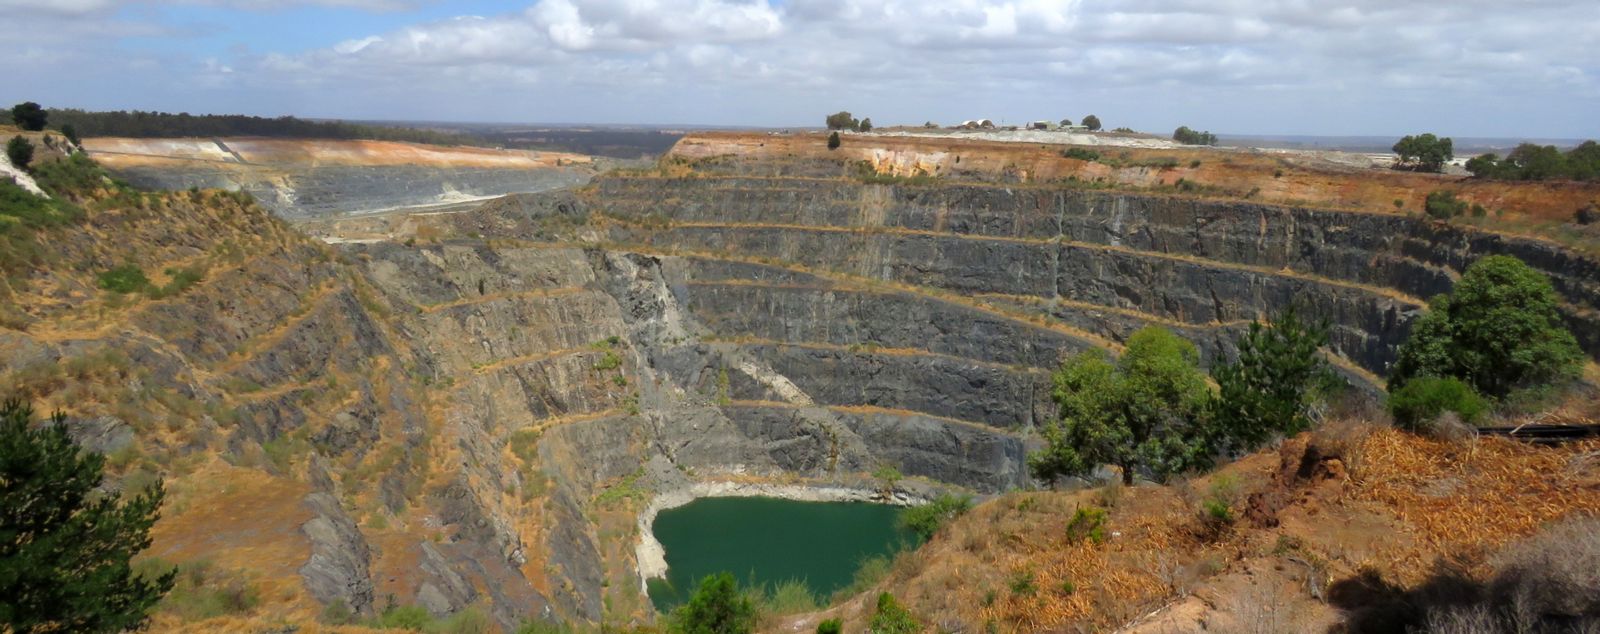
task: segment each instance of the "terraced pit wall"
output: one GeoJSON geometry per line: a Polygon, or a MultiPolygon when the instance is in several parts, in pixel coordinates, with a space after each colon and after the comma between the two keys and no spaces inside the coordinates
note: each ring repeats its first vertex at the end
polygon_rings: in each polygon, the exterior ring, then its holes
{"type": "Polygon", "coordinates": [[[336,601],[370,614],[386,594],[441,615],[480,605],[507,628],[527,619],[620,623],[652,619],[638,579],[639,513],[655,498],[718,482],[873,489],[870,471],[887,463],[913,478],[902,486],[995,492],[1029,485],[1024,458],[1052,413],[1048,375],[1064,355],[1095,345],[1115,350],[1132,330],[1162,324],[1197,342],[1209,363],[1224,356],[1247,321],[1294,303],[1335,323],[1334,348],[1351,380],[1377,384],[1428,294],[1444,291],[1467,263],[1489,253],[1512,253],[1553,276],[1586,348],[1595,353],[1596,263],[1547,244],[1389,216],[1027,185],[871,183],[821,175],[842,165],[751,160],[678,178],[647,174],[605,176],[585,190],[507,197],[461,213],[376,216],[300,225],[313,234],[364,240],[329,247],[228,197],[207,193],[175,197],[168,207],[97,214],[87,229],[55,241],[67,266],[41,271],[15,303],[35,321],[0,333],[8,381],[106,349],[121,353],[143,370],[109,380],[107,394],[44,389],[43,403],[68,408],[80,437],[118,439],[103,450],[135,448],[166,472],[177,500],[156,529],[155,553],[170,559],[205,558],[278,588],[307,614],[336,601]],[[93,286],[96,273],[131,260],[151,271],[205,262],[205,280],[177,296],[100,302],[93,286]]]}

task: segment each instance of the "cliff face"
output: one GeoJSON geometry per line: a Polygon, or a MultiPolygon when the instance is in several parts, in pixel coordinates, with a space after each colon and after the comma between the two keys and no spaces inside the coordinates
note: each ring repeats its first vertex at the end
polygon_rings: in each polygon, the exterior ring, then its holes
{"type": "Polygon", "coordinates": [[[1513,253],[1554,277],[1587,349],[1596,352],[1597,263],[1545,243],[1383,215],[1056,187],[820,177],[850,169],[835,160],[744,158],[677,164],[665,172],[607,175],[584,190],[504,197],[458,213],[388,214],[287,225],[233,196],[211,192],[167,194],[104,204],[88,223],[53,237],[59,264],[12,283],[3,347],[7,386],[69,413],[78,435],[113,455],[120,484],[162,474],[174,491],[151,553],[173,562],[204,558],[277,591],[263,615],[306,620],[334,601],[368,613],[392,597],[442,615],[479,605],[506,627],[531,619],[620,623],[650,618],[635,567],[636,514],[652,497],[712,481],[822,484],[871,489],[870,471],[886,463],[915,478],[913,494],[950,486],[988,493],[1029,486],[1024,462],[1038,426],[1054,415],[1048,374],[1064,355],[1093,345],[1115,350],[1133,330],[1153,323],[1172,328],[1199,344],[1207,363],[1226,356],[1247,323],[1292,303],[1335,324],[1333,347],[1348,378],[1374,388],[1427,296],[1445,290],[1468,262],[1487,253],[1513,253]],[[127,261],[153,272],[198,266],[205,279],[177,295],[122,297],[97,291],[95,274],[127,261]]]}

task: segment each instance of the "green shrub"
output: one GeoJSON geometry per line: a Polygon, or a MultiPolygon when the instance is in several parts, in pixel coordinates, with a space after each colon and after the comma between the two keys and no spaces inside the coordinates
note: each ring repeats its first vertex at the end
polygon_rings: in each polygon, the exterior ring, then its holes
{"type": "Polygon", "coordinates": [[[494,625],[492,619],[481,610],[475,607],[468,607],[426,626],[424,630],[432,634],[488,634],[499,631],[498,627],[494,625]]]}
{"type": "Polygon", "coordinates": [[[12,165],[21,170],[27,170],[34,156],[35,148],[29,140],[21,136],[15,136],[8,141],[6,148],[6,153],[12,165]]]}
{"type": "Polygon", "coordinates": [[[1435,419],[1445,412],[1453,412],[1460,416],[1462,422],[1470,424],[1478,422],[1489,409],[1487,402],[1473,390],[1471,386],[1459,379],[1424,376],[1407,382],[1399,389],[1389,395],[1388,406],[1396,422],[1404,427],[1414,429],[1435,419]]]}
{"type": "Polygon", "coordinates": [[[837,618],[825,620],[819,623],[816,629],[816,634],[842,634],[842,621],[837,618]]]}
{"type": "Polygon", "coordinates": [[[758,618],[756,607],[749,597],[738,591],[737,583],[732,574],[724,572],[703,578],[688,602],[674,610],[670,618],[668,630],[674,634],[742,634],[753,632],[757,624],[758,618]]]}
{"type": "Polygon", "coordinates": [[[1215,525],[1228,525],[1233,523],[1234,518],[1231,506],[1224,500],[1216,498],[1208,498],[1202,502],[1202,508],[1203,514],[1209,522],[1215,525]]]}
{"type": "Polygon", "coordinates": [[[869,629],[874,634],[914,634],[922,630],[921,623],[888,592],[883,592],[878,598],[875,611],[869,622],[869,629]]]}
{"type": "Polygon", "coordinates": [[[99,165],[82,153],[76,153],[63,160],[53,161],[38,165],[34,172],[34,178],[41,188],[55,195],[70,198],[80,198],[96,190],[105,188],[110,180],[105,171],[99,165]]]}
{"type": "Polygon", "coordinates": [[[1077,508],[1066,528],[1066,534],[1069,542],[1076,543],[1081,542],[1086,539],[1096,544],[1103,543],[1105,538],[1105,527],[1108,517],[1107,511],[1097,507],[1090,506],[1077,508]]]}
{"type": "Polygon", "coordinates": [[[98,277],[98,283],[100,288],[116,293],[124,294],[143,291],[151,286],[149,280],[141,268],[133,264],[125,264],[101,273],[98,277]]]}
{"type": "Polygon", "coordinates": [[[435,622],[432,614],[424,607],[417,605],[393,605],[384,610],[370,625],[377,629],[398,629],[416,631],[422,631],[435,622]]]}
{"type": "Polygon", "coordinates": [[[827,146],[829,150],[837,150],[841,145],[841,139],[838,132],[836,131],[830,133],[827,139],[827,146]]]}
{"type": "Polygon", "coordinates": [[[623,361],[621,357],[613,351],[607,350],[599,361],[593,366],[596,371],[607,371],[615,369],[621,366],[623,361]]]}
{"type": "Polygon", "coordinates": [[[186,267],[177,269],[169,268],[164,272],[171,278],[168,283],[160,287],[148,286],[145,289],[145,294],[153,299],[161,299],[179,295],[204,279],[204,271],[197,267],[186,267]]]}
{"type": "Polygon", "coordinates": [[[1560,301],[1547,277],[1512,256],[1487,256],[1469,266],[1450,294],[1433,298],[1428,312],[1413,323],[1410,336],[1400,349],[1388,382],[1392,393],[1412,379],[1426,375],[1460,378],[1480,394],[1497,400],[1516,390],[1555,383],[1576,377],[1584,356],[1572,334],[1565,326],[1559,309],[1560,301]]]}
{"type": "Polygon", "coordinates": [[[1035,574],[1031,571],[1016,571],[1010,579],[1008,584],[1012,594],[1016,596],[1034,596],[1037,592],[1037,586],[1035,582],[1035,574]]]}
{"type": "Polygon", "coordinates": [[[764,615],[781,616],[811,612],[821,607],[818,597],[812,593],[808,585],[802,580],[795,579],[777,583],[763,592],[757,601],[760,613],[764,615]]]}
{"type": "Polygon", "coordinates": [[[898,483],[904,479],[904,474],[891,464],[882,464],[872,472],[872,477],[880,484],[880,492],[886,497],[893,493],[898,483]]]}
{"type": "Polygon", "coordinates": [[[928,503],[905,508],[899,514],[900,524],[917,535],[921,542],[930,541],[937,532],[950,521],[964,514],[972,508],[972,496],[960,496],[944,493],[928,503]]]}
{"type": "Polygon", "coordinates": [[[319,619],[322,623],[332,625],[349,625],[355,622],[355,613],[344,599],[338,598],[326,605],[323,610],[319,619]]]}
{"type": "Polygon", "coordinates": [[[1082,148],[1073,147],[1062,151],[1062,157],[1091,162],[1097,162],[1101,157],[1100,153],[1095,151],[1082,148]]]}
{"type": "Polygon", "coordinates": [[[1468,209],[1468,203],[1458,199],[1455,192],[1446,190],[1435,190],[1428,194],[1425,201],[1425,211],[1429,217],[1446,220],[1465,214],[1468,209]]]}
{"type": "Polygon", "coordinates": [[[0,233],[11,233],[11,227],[18,226],[36,229],[63,225],[81,219],[81,210],[63,201],[53,201],[34,195],[8,179],[0,178],[0,233]]]}
{"type": "MultiPolygon", "coordinates": [[[[173,588],[160,604],[160,610],[179,616],[187,622],[248,613],[260,603],[259,594],[251,584],[239,575],[217,569],[209,561],[200,560],[181,564],[176,567],[177,574],[173,588]]],[[[139,563],[138,568],[146,575],[171,568],[158,559],[153,558],[139,563]]]]}

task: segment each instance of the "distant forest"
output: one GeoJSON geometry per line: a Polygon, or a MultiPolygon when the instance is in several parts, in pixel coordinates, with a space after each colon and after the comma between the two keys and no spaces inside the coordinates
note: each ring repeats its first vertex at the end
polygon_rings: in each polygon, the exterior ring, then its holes
{"type": "Polygon", "coordinates": [[[410,142],[452,146],[464,145],[534,150],[561,151],[629,159],[662,154],[674,145],[682,134],[646,129],[626,129],[505,126],[486,124],[418,124],[330,121],[315,121],[288,116],[273,118],[239,115],[193,115],[186,113],[131,111],[94,112],[75,109],[48,109],[49,124],[56,127],[71,125],[80,137],[110,136],[148,138],[245,136],[283,138],[349,139],[410,142]]]}
{"type": "Polygon", "coordinates": [[[240,115],[199,115],[136,111],[91,112],[82,110],[52,108],[47,112],[52,126],[72,125],[80,137],[111,136],[150,138],[175,137],[245,136],[401,141],[443,145],[459,145],[478,144],[480,140],[467,135],[434,130],[329,121],[313,121],[290,116],[271,118],[240,115]]]}

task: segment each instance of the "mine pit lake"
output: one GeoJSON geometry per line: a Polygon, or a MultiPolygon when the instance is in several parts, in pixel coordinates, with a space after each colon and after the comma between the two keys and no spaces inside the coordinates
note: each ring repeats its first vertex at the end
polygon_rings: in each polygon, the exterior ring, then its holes
{"type": "Polygon", "coordinates": [[[833,593],[849,585],[861,563],[874,556],[887,555],[912,544],[914,537],[897,524],[899,507],[859,502],[803,502],[764,497],[701,498],[684,506],[659,512],[653,523],[653,533],[664,548],[668,566],[667,579],[650,579],[648,589],[652,602],[663,614],[688,599],[701,577],[730,571],[743,589],[754,583],[769,588],[794,579],[805,582],[813,595],[824,601],[833,593]]]}

